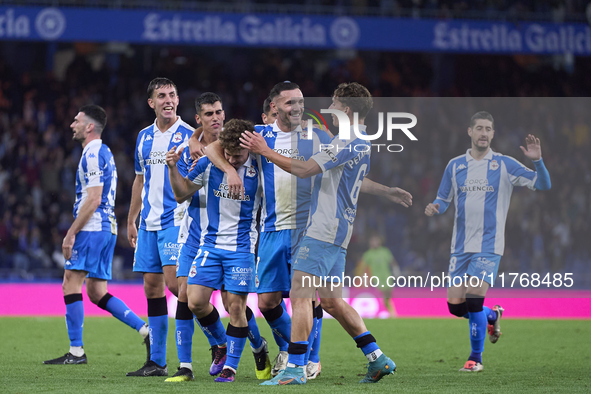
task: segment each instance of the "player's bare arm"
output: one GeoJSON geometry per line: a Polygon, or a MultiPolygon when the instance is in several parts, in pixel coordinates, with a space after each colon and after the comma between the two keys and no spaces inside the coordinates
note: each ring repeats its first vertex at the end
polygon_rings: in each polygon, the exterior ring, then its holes
{"type": "Polygon", "coordinates": [[[407,208],[412,205],[412,195],[408,192],[400,188],[396,187],[389,187],[373,181],[365,177],[363,180],[360,191],[363,193],[371,194],[380,196],[384,196],[393,202],[401,205],[407,208]]]}
{"type": "Polygon", "coordinates": [[[214,165],[215,166],[227,174],[227,182],[230,193],[238,195],[242,198],[244,197],[244,189],[243,184],[234,167],[225,159],[223,150],[218,141],[214,141],[206,147],[205,152],[207,156],[214,165]]]}
{"type": "Polygon", "coordinates": [[[438,202],[437,204],[429,203],[425,209],[425,214],[430,217],[436,215],[440,213],[439,211],[440,205],[438,202]]]}
{"type": "Polygon", "coordinates": [[[144,186],[144,174],[136,174],[133,184],[132,189],[132,194],[128,216],[127,228],[128,240],[131,246],[135,249],[137,240],[138,232],[136,224],[136,221],[141,209],[141,193],[144,186]]]}
{"type": "Polygon", "coordinates": [[[205,146],[198,140],[203,132],[203,127],[198,127],[193,133],[189,140],[189,149],[190,155],[193,160],[196,160],[201,157],[205,155],[205,146]]]}
{"type": "Polygon", "coordinates": [[[87,187],[87,197],[79,211],[78,215],[70,227],[63,241],[62,248],[63,254],[65,259],[68,260],[71,258],[72,250],[75,240],[76,234],[78,234],[92,216],[99,206],[101,201],[103,186],[87,187]]]}
{"type": "Polygon", "coordinates": [[[534,161],[539,161],[542,157],[541,146],[539,138],[538,138],[531,134],[530,134],[525,138],[526,147],[520,146],[520,148],[526,157],[534,161]]]}
{"type": "Polygon", "coordinates": [[[266,158],[285,171],[290,173],[300,178],[307,178],[322,172],[321,168],[314,160],[310,159],[306,161],[294,160],[288,157],[283,156],[269,148],[261,134],[245,131],[240,139],[242,147],[248,149],[253,153],[262,155],[266,158]]]}
{"type": "Polygon", "coordinates": [[[181,157],[181,152],[176,151],[177,147],[173,147],[167,152],[166,159],[166,163],[168,168],[170,184],[171,184],[175,198],[178,203],[182,203],[194,195],[201,187],[195,184],[186,178],[182,177],[177,167],[177,163],[181,157]]]}

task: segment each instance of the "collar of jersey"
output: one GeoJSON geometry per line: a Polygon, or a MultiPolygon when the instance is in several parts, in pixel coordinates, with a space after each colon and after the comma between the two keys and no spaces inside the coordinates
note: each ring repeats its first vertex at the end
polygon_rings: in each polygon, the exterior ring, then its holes
{"type": "MultiPolygon", "coordinates": [[[[283,131],[279,128],[277,124],[277,120],[271,125],[272,127],[272,131],[278,133],[283,133],[283,131]]],[[[302,132],[302,129],[300,124],[296,129],[291,132],[302,132]]]]}
{"type": "Polygon", "coordinates": [[[250,153],[248,158],[246,162],[241,166],[243,166],[247,168],[251,167],[252,165],[253,157],[251,153],[250,153]]]}
{"type": "MultiPolygon", "coordinates": [[[[491,160],[493,157],[493,155],[494,153],[492,149],[489,149],[489,151],[485,156],[483,159],[487,160],[491,160]]],[[[473,158],[470,153],[471,152],[471,148],[469,148],[466,153],[466,160],[468,161],[477,160],[473,158]]]]}
{"type": "MultiPolygon", "coordinates": [[[[165,132],[164,131],[165,134],[170,133],[175,133],[177,130],[182,121],[181,117],[177,115],[178,117],[177,121],[165,132]]],[[[153,132],[159,131],[162,132],[157,126],[157,120],[156,118],[153,124],[153,132]]]]}
{"type": "Polygon", "coordinates": [[[97,139],[90,142],[84,147],[83,151],[82,155],[83,154],[93,146],[102,144],[102,139],[97,139]]]}

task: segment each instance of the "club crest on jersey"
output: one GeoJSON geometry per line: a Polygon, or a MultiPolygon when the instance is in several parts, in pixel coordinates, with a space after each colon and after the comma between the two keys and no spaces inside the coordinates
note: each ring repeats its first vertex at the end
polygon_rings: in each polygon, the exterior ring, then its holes
{"type": "Polygon", "coordinates": [[[178,143],[182,141],[182,134],[179,132],[178,132],[173,136],[172,141],[174,143],[178,143]]]}
{"type": "Polygon", "coordinates": [[[493,171],[498,169],[499,167],[499,165],[497,161],[496,160],[492,160],[489,165],[490,170],[494,170],[493,171]]]}
{"type": "Polygon", "coordinates": [[[248,177],[252,177],[256,176],[256,171],[254,167],[255,166],[251,166],[246,170],[246,174],[248,177]]]}

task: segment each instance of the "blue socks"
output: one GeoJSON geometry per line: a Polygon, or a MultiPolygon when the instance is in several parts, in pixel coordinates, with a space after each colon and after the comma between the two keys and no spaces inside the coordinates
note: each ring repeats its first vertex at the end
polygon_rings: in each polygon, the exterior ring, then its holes
{"type": "Polygon", "coordinates": [[[177,354],[180,363],[192,363],[192,338],[194,333],[195,327],[193,320],[193,315],[188,307],[188,303],[177,301],[176,320],[175,319],[176,330],[177,354]]]}
{"type": "Polygon", "coordinates": [[[353,338],[356,342],[359,349],[360,347],[365,356],[366,355],[375,351],[379,349],[379,347],[376,342],[375,338],[373,337],[369,331],[361,334],[353,338]]]}
{"type": "Polygon", "coordinates": [[[166,366],[166,351],[168,327],[168,314],[166,297],[162,297],[160,298],[156,298],[148,299],[148,317],[150,337],[150,348],[151,354],[150,359],[160,366],[166,366]]]}
{"type": "Polygon", "coordinates": [[[198,318],[196,316],[195,319],[194,319],[196,323],[202,331],[206,337],[210,346],[210,347],[217,346],[217,342],[215,338],[213,337],[209,331],[210,330],[203,330],[203,328],[200,323],[198,318]]]}
{"type": "Polygon", "coordinates": [[[486,335],[487,326],[487,322],[486,315],[483,310],[479,312],[469,312],[470,338],[472,352],[469,359],[478,362],[482,363],[481,357],[481,353],[483,352],[486,335]]]}
{"type": "Polygon", "coordinates": [[[106,293],[101,299],[98,303],[97,306],[109,312],[116,318],[122,322],[138,331],[144,326],[145,322],[134,313],[123,301],[118,298],[113,296],[109,293],[106,293]]]}
{"type": "Polygon", "coordinates": [[[309,357],[309,361],[316,363],[320,362],[319,361],[319,353],[321,338],[321,334],[323,318],[323,311],[320,305],[316,307],[317,325],[314,339],[312,343],[311,350],[309,357]]]}
{"type": "Polygon", "coordinates": [[[258,326],[254,317],[253,311],[247,306],[246,309],[246,317],[248,324],[248,337],[251,343],[251,347],[255,349],[259,349],[263,344],[261,335],[260,334],[258,326]]]}
{"type": "Polygon", "coordinates": [[[64,301],[66,305],[66,320],[67,330],[70,341],[70,346],[83,346],[82,336],[83,330],[84,311],[81,292],[64,296],[64,301]]]}
{"type": "MultiPolygon", "coordinates": [[[[483,305],[484,301],[484,297],[472,294],[466,294],[466,303],[468,308],[469,318],[468,317],[469,325],[469,331],[471,346],[471,353],[469,360],[476,361],[474,362],[482,363],[482,354],[484,347],[487,329],[487,313],[485,313],[483,305]]],[[[486,309],[490,312],[489,308],[486,309]]]]}
{"type": "Polygon", "coordinates": [[[314,313],[313,321],[313,325],[310,334],[308,338],[308,347],[306,352],[304,355],[304,364],[302,365],[307,365],[309,360],[309,358],[316,333],[317,327],[317,322],[318,322],[315,311],[315,308],[313,308],[313,315],[314,313]]]}
{"type": "Polygon", "coordinates": [[[483,310],[487,317],[488,324],[493,324],[497,319],[497,313],[490,308],[485,306],[484,305],[483,310]]]}
{"type": "Polygon", "coordinates": [[[237,370],[241,355],[245,345],[247,337],[249,333],[249,327],[237,327],[233,326],[229,323],[227,327],[227,359],[225,363],[224,367],[232,367],[235,371],[237,370]]]}
{"type": "Polygon", "coordinates": [[[290,342],[288,350],[289,354],[288,359],[288,367],[292,365],[298,367],[307,365],[308,364],[304,361],[308,347],[309,341],[299,341],[297,342],[290,342]]]}
{"type": "Polygon", "coordinates": [[[208,315],[202,318],[199,318],[199,323],[204,333],[214,338],[216,345],[221,346],[225,345],[227,342],[226,331],[220,319],[219,313],[216,308],[212,306],[213,308],[212,312],[208,315]]]}
{"type": "Polygon", "coordinates": [[[286,310],[285,303],[282,301],[279,305],[272,309],[268,311],[262,312],[263,315],[272,329],[273,332],[276,339],[279,338],[286,343],[277,342],[280,349],[285,348],[285,344],[289,343],[291,335],[291,320],[286,310]]]}

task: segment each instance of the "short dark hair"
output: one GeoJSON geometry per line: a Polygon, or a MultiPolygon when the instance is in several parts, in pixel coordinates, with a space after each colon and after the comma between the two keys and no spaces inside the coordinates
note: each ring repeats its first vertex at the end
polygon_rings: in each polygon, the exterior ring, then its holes
{"type": "Polygon", "coordinates": [[[289,81],[285,81],[277,84],[272,88],[269,94],[269,97],[271,101],[272,101],[282,93],[283,91],[290,90],[300,89],[299,85],[293,82],[289,81]]]}
{"type": "Polygon", "coordinates": [[[223,129],[220,133],[218,138],[221,147],[226,150],[230,153],[238,152],[243,149],[240,145],[240,141],[239,139],[244,131],[247,130],[253,132],[255,131],[253,123],[247,120],[236,119],[232,119],[224,125],[223,129]]]}
{"type": "Polygon", "coordinates": [[[351,108],[353,111],[358,113],[360,118],[364,119],[373,106],[373,102],[372,95],[366,87],[356,82],[352,82],[348,83],[340,83],[333,93],[333,96],[345,105],[351,108]]]}
{"type": "Polygon", "coordinates": [[[162,77],[158,77],[154,79],[153,79],[148,86],[147,92],[148,98],[152,98],[152,96],[155,90],[166,86],[172,86],[175,90],[178,96],[178,91],[177,87],[170,79],[162,77]]]}
{"type": "Polygon", "coordinates": [[[200,113],[204,104],[208,104],[212,105],[218,101],[222,104],[222,100],[220,96],[215,93],[209,92],[204,92],[206,93],[202,93],[199,97],[195,99],[195,108],[198,114],[199,113],[200,113]]]}
{"type": "Polygon", "coordinates": [[[494,127],[494,120],[491,114],[485,111],[479,111],[472,116],[470,122],[470,128],[473,128],[475,124],[478,119],[482,119],[491,121],[493,129],[494,127]]]}
{"type": "Polygon", "coordinates": [[[263,113],[267,115],[269,115],[269,114],[271,110],[270,104],[271,102],[271,98],[269,97],[267,97],[264,102],[263,107],[263,113]]]}
{"type": "Polygon", "coordinates": [[[104,109],[97,105],[91,104],[93,105],[88,105],[82,106],[79,110],[79,112],[84,113],[87,117],[91,119],[95,125],[95,131],[97,134],[101,134],[105,127],[107,122],[107,115],[104,109]]]}

